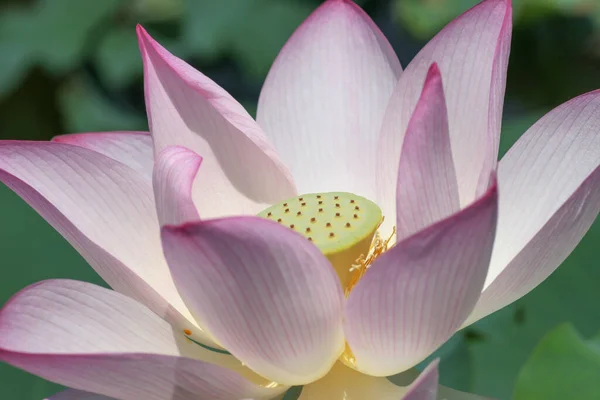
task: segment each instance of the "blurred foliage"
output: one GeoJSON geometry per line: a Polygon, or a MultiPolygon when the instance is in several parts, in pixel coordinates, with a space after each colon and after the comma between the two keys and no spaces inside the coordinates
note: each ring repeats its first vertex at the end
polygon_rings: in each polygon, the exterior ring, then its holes
{"type": "Polygon", "coordinates": [[[520,372],[515,391],[515,400],[561,400],[575,397],[579,400],[595,400],[600,397],[600,335],[585,341],[571,325],[565,324],[548,333],[539,344],[520,372]]]}
{"type": "MultiPolygon", "coordinates": [[[[412,33],[419,37],[426,39],[432,36],[450,21],[465,10],[477,4],[480,0],[394,0],[394,14],[412,33]]],[[[595,24],[600,24],[600,2],[593,0],[513,0],[513,19],[518,23],[533,23],[554,14],[570,16],[579,16],[588,17],[595,24]]]]}
{"type": "MultiPolygon", "coordinates": [[[[0,138],[45,140],[62,133],[109,130],[146,129],[141,65],[135,31],[136,23],[142,24],[167,48],[207,74],[253,112],[262,81],[282,45],[297,26],[321,1],[315,0],[105,0],[93,2],[78,0],[1,0],[0,11],[0,138]]],[[[524,298],[455,335],[436,355],[441,357],[441,381],[451,387],[503,399],[569,398],[574,394],[560,391],[588,381],[575,381],[580,367],[597,368],[591,341],[583,341],[573,330],[588,338],[600,331],[597,244],[600,240],[600,224],[596,223],[572,256],[549,279],[524,298]],[[548,331],[566,322],[574,328],[562,327],[545,336],[548,331]]],[[[515,16],[501,149],[503,153],[542,114],[575,95],[600,87],[600,0],[513,0],[515,16]]],[[[101,283],[100,279],[72,248],[28,206],[5,187],[0,187],[0,210],[3,263],[0,284],[0,305],[25,285],[47,278],[71,278],[101,283]]],[[[357,0],[374,19],[392,43],[404,65],[437,30],[477,0],[357,0]]],[[[0,365],[0,398],[37,400],[58,390],[57,386],[5,365],[0,365]]]]}

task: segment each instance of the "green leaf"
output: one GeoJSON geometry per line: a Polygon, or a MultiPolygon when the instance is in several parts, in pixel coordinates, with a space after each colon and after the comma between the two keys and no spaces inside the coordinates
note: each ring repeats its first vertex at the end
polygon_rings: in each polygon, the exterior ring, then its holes
{"type": "Polygon", "coordinates": [[[539,344],[520,372],[515,390],[514,400],[561,400],[573,398],[580,400],[597,400],[600,393],[600,351],[596,346],[582,339],[571,324],[564,324],[546,335],[539,344]]]}

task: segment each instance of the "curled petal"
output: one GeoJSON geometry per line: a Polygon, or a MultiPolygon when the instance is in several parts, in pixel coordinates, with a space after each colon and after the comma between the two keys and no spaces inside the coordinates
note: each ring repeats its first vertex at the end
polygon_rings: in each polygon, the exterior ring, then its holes
{"type": "Polygon", "coordinates": [[[192,187],[195,177],[202,162],[202,158],[188,149],[178,146],[166,147],[159,153],[154,169],[154,180],[153,184],[159,221],[161,225],[172,224],[178,224],[199,219],[198,213],[192,199],[192,187]]]}

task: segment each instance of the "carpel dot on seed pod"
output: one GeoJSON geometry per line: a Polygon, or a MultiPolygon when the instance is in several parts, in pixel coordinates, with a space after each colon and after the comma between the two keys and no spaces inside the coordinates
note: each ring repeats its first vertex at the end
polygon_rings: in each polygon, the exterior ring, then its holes
{"type": "Polygon", "coordinates": [[[327,256],[340,276],[343,284],[347,279],[347,271],[361,254],[367,254],[374,235],[382,220],[382,212],[376,204],[365,198],[351,193],[339,192],[305,194],[274,205],[262,211],[258,216],[275,221],[293,230],[307,238],[327,256]]]}

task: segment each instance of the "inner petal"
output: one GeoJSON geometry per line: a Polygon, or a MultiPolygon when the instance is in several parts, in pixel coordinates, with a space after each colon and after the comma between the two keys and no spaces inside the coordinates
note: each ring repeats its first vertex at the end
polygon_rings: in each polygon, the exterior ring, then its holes
{"type": "Polygon", "coordinates": [[[291,198],[268,208],[261,212],[258,216],[277,221],[304,236],[315,244],[329,260],[338,274],[343,288],[349,289],[356,280],[356,274],[361,272],[356,270],[357,260],[364,259],[368,255],[376,233],[382,221],[382,212],[376,204],[366,198],[350,193],[340,192],[306,194],[291,198]]]}

